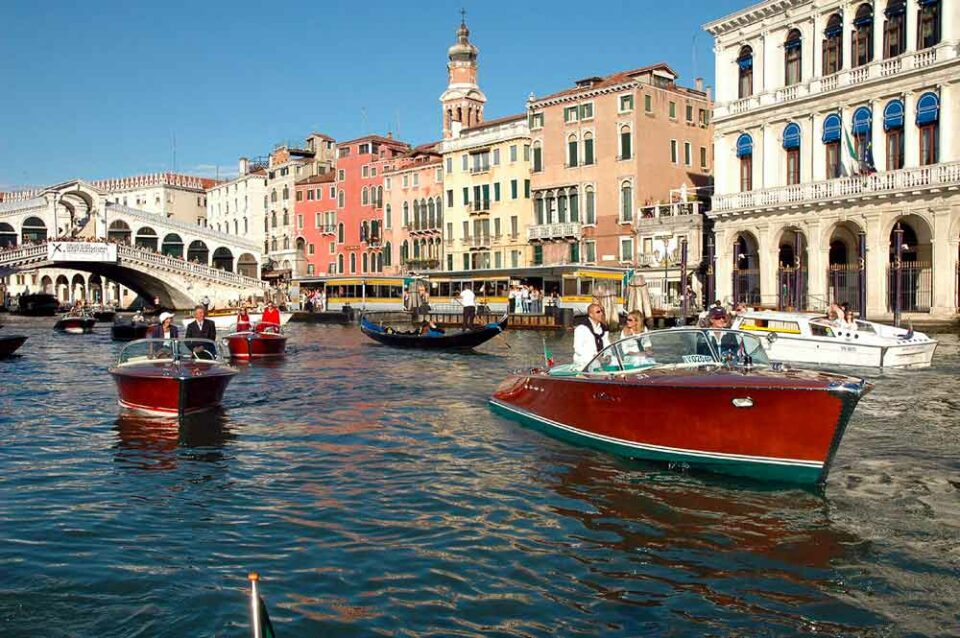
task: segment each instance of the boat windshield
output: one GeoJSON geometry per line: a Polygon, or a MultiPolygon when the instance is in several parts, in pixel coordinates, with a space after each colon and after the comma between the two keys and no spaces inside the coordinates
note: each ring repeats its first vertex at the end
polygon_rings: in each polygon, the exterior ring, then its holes
{"type": "Polygon", "coordinates": [[[194,360],[205,361],[221,361],[221,355],[215,342],[207,339],[190,338],[192,339],[142,339],[131,342],[122,349],[118,358],[118,365],[148,362],[168,362],[194,360]]]}
{"type": "Polygon", "coordinates": [[[621,340],[602,350],[585,368],[583,372],[616,372],[641,370],[656,366],[689,366],[718,365],[726,363],[739,364],[768,365],[769,361],[760,339],[753,335],[733,330],[671,329],[649,332],[621,340]]]}

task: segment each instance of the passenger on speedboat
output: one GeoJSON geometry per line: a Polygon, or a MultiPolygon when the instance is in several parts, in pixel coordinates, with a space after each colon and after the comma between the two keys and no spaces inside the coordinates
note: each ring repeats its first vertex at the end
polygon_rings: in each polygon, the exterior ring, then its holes
{"type": "Polygon", "coordinates": [[[735,334],[724,330],[728,328],[726,311],[721,307],[713,307],[709,312],[708,318],[709,322],[708,339],[714,344],[723,359],[729,356],[736,356],[740,348],[740,344],[735,334]]]}
{"type": "Polygon", "coordinates": [[[844,316],[843,320],[839,327],[843,330],[850,332],[855,332],[858,328],[854,314],[853,310],[847,309],[844,316]]]}
{"type": "Polygon", "coordinates": [[[280,313],[279,311],[272,301],[267,301],[261,318],[261,322],[256,329],[262,333],[267,326],[275,327],[280,325],[281,321],[280,313]]]}
{"type": "MultiPolygon", "coordinates": [[[[632,336],[639,335],[645,331],[645,326],[643,322],[643,314],[638,310],[633,310],[626,315],[625,326],[620,335],[618,340],[622,340],[632,336]]],[[[639,353],[640,349],[637,340],[633,339],[624,343],[622,349],[624,353],[632,352],[639,353]]]]}
{"type": "MultiPolygon", "coordinates": [[[[160,314],[158,323],[151,327],[149,337],[156,339],[178,339],[178,327],[172,323],[175,314],[168,312],[164,312],[160,314]]],[[[133,321],[136,322],[136,314],[133,321]]]]}
{"type": "Polygon", "coordinates": [[[238,311],[236,321],[236,330],[239,332],[248,331],[251,326],[250,319],[248,313],[247,307],[243,306],[238,311]]]}
{"type": "Polygon", "coordinates": [[[587,309],[588,320],[574,329],[574,350],[573,361],[574,365],[581,367],[585,366],[602,350],[610,345],[609,334],[605,321],[605,311],[599,303],[591,303],[587,309]]]}
{"type": "MultiPolygon", "coordinates": [[[[143,316],[142,311],[138,309],[132,317],[131,322],[132,324],[137,325],[145,322],[145,318],[143,316]]],[[[171,312],[166,314],[171,314],[171,312]]]]}
{"type": "MultiPolygon", "coordinates": [[[[194,320],[188,324],[185,335],[187,339],[194,338],[207,339],[216,343],[216,327],[213,321],[205,318],[206,311],[202,304],[197,304],[194,310],[194,320]]],[[[213,347],[212,344],[202,343],[191,345],[191,348],[196,355],[201,351],[207,351],[213,347]]],[[[215,356],[216,352],[209,352],[208,355],[215,356]]]]}

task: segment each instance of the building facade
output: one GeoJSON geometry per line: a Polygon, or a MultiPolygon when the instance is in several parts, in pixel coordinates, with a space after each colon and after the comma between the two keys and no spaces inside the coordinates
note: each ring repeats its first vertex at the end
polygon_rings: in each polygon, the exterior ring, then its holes
{"type": "Polygon", "coordinates": [[[410,272],[426,272],[440,270],[443,266],[443,253],[442,232],[444,216],[443,205],[444,176],[441,155],[436,149],[437,144],[427,144],[416,148],[403,157],[397,159],[392,168],[384,173],[383,235],[383,273],[388,274],[404,274],[410,272]]]}
{"type": "Polygon", "coordinates": [[[296,182],[295,217],[294,223],[295,227],[296,241],[304,244],[307,264],[305,274],[309,276],[331,272],[336,262],[336,209],[337,193],[334,170],[302,179],[296,182]]]}
{"type": "MultiPolygon", "coordinates": [[[[575,86],[550,96],[528,99],[531,154],[533,221],[527,232],[534,264],[552,265],[573,263],[646,268],[656,253],[659,257],[656,266],[660,271],[668,253],[653,244],[677,247],[688,234],[691,263],[698,263],[700,221],[694,216],[679,217],[679,223],[665,224],[655,212],[659,203],[666,212],[681,191],[691,199],[711,183],[713,170],[711,114],[712,102],[698,80],[696,89],[677,85],[677,74],[664,63],[600,77],[591,77],[575,82],[575,86]]],[[[660,277],[650,280],[651,293],[659,296],[660,277]]],[[[672,276],[679,287],[679,269],[672,276]]]]}
{"type": "Polygon", "coordinates": [[[238,176],[234,179],[214,185],[206,191],[206,223],[208,227],[217,231],[245,238],[263,244],[265,236],[264,231],[264,223],[267,213],[265,198],[267,181],[266,165],[260,164],[251,164],[247,158],[240,158],[238,176]]]}
{"type": "Polygon", "coordinates": [[[341,274],[362,274],[383,272],[382,233],[384,192],[384,172],[392,170],[398,159],[410,150],[409,145],[394,139],[389,136],[370,135],[338,144],[335,184],[337,191],[334,257],[335,272],[341,274]]]}
{"type": "Polygon", "coordinates": [[[825,0],[767,0],[704,26],[715,37],[717,100],[715,111],[716,193],[710,215],[714,223],[718,295],[726,299],[770,306],[821,307],[832,301],[845,302],[871,317],[889,318],[896,310],[940,318],[954,316],[957,308],[957,267],[960,227],[960,138],[956,131],[960,109],[960,14],[955,3],[942,0],[878,0],[874,2],[845,2],[825,0]]]}
{"type": "Polygon", "coordinates": [[[440,144],[444,165],[444,270],[472,270],[526,266],[530,264],[529,247],[523,232],[531,224],[530,140],[526,115],[520,114],[490,121],[460,130],[458,135],[445,140],[440,144]]]}

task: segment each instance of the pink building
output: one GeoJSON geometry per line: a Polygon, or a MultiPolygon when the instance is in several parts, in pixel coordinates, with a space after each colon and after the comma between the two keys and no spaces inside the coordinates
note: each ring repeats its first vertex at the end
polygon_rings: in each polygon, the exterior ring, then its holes
{"type": "Polygon", "coordinates": [[[306,271],[307,276],[331,272],[336,263],[336,213],[337,191],[334,171],[324,173],[305,178],[296,182],[294,231],[298,245],[302,244],[307,262],[306,271]]]}
{"type": "Polygon", "coordinates": [[[391,274],[437,270],[442,269],[443,182],[442,156],[436,149],[436,144],[426,144],[416,148],[400,159],[384,174],[384,239],[383,258],[384,272],[391,274]]]}

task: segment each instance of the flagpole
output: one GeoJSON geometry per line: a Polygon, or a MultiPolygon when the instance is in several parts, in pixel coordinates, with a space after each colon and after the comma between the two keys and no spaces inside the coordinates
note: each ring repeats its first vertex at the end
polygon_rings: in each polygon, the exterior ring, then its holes
{"type": "Polygon", "coordinates": [[[253,638],[263,638],[261,630],[259,607],[259,593],[258,586],[259,576],[257,572],[252,572],[247,576],[251,582],[251,610],[252,618],[253,638]]]}

